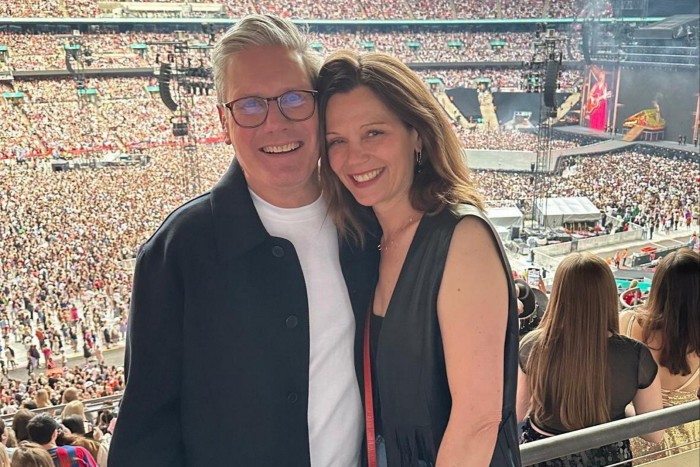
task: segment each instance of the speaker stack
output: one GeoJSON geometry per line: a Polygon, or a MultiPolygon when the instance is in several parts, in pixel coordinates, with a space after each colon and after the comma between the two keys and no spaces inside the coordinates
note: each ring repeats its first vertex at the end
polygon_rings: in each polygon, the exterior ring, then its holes
{"type": "Polygon", "coordinates": [[[170,84],[172,73],[172,65],[169,63],[161,62],[160,66],[159,85],[159,93],[162,101],[168,109],[174,112],[178,109],[178,105],[172,98],[170,90],[170,84]]]}

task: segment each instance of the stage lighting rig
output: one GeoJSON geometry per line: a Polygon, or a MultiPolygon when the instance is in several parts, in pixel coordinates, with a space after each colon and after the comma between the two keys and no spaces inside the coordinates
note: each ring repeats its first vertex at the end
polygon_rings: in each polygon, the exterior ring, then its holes
{"type": "Polygon", "coordinates": [[[207,43],[196,42],[189,39],[185,31],[175,31],[174,35],[176,40],[172,41],[147,43],[148,46],[160,47],[155,56],[156,63],[159,67],[159,93],[164,104],[173,114],[171,120],[173,135],[179,139],[179,146],[182,152],[184,163],[183,184],[186,188],[186,194],[193,197],[201,193],[202,185],[197,154],[198,142],[194,114],[195,96],[209,95],[214,89],[213,73],[208,65],[209,52],[213,46],[214,34],[206,32],[214,30],[203,24],[203,31],[209,35],[207,43]]]}
{"type": "MultiPolygon", "coordinates": [[[[523,64],[527,66],[524,73],[527,92],[542,92],[537,139],[536,161],[532,168],[532,221],[534,226],[536,219],[534,208],[539,198],[548,199],[547,187],[544,179],[551,170],[552,156],[551,142],[552,138],[552,125],[556,119],[557,113],[556,93],[563,55],[562,51],[565,44],[569,40],[567,36],[552,28],[547,27],[546,23],[537,23],[536,28],[532,60],[523,64]]],[[[547,207],[546,200],[543,206],[544,218],[546,218],[547,207]]]]}
{"type": "MultiPolygon", "coordinates": [[[[83,40],[79,30],[74,30],[71,35],[57,36],[65,39],[64,45],[65,61],[66,68],[74,83],[78,99],[79,114],[82,120],[80,126],[86,140],[93,140],[95,132],[93,119],[89,116],[93,114],[93,108],[89,108],[90,104],[95,104],[96,92],[94,89],[90,89],[87,83],[87,78],[86,69],[92,66],[94,58],[93,52],[89,45],[83,40]]],[[[90,157],[91,151],[85,156],[90,157]]]]}
{"type": "Polygon", "coordinates": [[[567,37],[556,30],[548,27],[545,23],[537,23],[533,45],[533,54],[530,61],[523,62],[524,71],[523,76],[525,88],[528,92],[539,92],[544,91],[544,101],[547,108],[556,108],[554,94],[557,88],[557,83],[563,56],[562,50],[564,43],[568,41],[567,37]]]}

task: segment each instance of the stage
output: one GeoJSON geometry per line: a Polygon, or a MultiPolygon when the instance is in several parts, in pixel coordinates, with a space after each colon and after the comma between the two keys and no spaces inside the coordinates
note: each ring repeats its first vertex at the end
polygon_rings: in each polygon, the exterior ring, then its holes
{"type": "MultiPolygon", "coordinates": [[[[623,143],[624,145],[633,146],[637,145],[649,148],[661,148],[684,152],[688,155],[699,154],[700,150],[699,146],[694,146],[690,143],[685,145],[679,145],[677,141],[668,140],[654,141],[636,141],[630,142],[622,141],[623,135],[619,133],[614,135],[598,130],[593,130],[589,128],[576,125],[560,127],[553,128],[553,133],[555,137],[558,133],[569,135],[583,136],[597,139],[603,141],[614,142],[612,141],[623,143]]],[[[591,147],[589,145],[576,149],[591,147]]]]}
{"type": "MultiPolygon", "coordinates": [[[[669,151],[680,152],[680,156],[697,157],[700,152],[699,148],[690,144],[682,145],[672,141],[638,141],[628,142],[622,140],[623,134],[613,135],[609,133],[575,125],[564,127],[557,127],[553,129],[554,139],[568,139],[572,137],[582,137],[595,141],[594,143],[574,148],[562,150],[553,150],[549,172],[557,172],[562,168],[560,160],[572,157],[608,154],[626,150],[636,150],[647,153],[661,150],[665,153],[669,151]]],[[[465,160],[469,168],[475,170],[483,170],[521,172],[531,172],[532,165],[536,163],[536,153],[532,151],[505,151],[464,149],[465,160]]]]}

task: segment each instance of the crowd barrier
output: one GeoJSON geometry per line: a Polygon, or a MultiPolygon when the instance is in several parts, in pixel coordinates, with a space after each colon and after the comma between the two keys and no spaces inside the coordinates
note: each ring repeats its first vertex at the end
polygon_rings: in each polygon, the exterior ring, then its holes
{"type": "Polygon", "coordinates": [[[578,240],[578,250],[581,251],[604,247],[620,243],[625,243],[640,240],[643,238],[643,230],[639,229],[640,230],[631,230],[608,235],[599,236],[586,238],[578,240]]]}
{"type": "Polygon", "coordinates": [[[556,259],[543,253],[539,253],[535,252],[535,261],[537,265],[548,271],[554,271],[557,269],[560,259],[556,259]]]}
{"type": "Polygon", "coordinates": [[[638,255],[633,255],[632,260],[632,267],[636,267],[650,264],[654,261],[657,261],[671,253],[683,247],[684,246],[679,246],[660,250],[656,250],[652,252],[646,254],[638,255]]]}
{"type": "Polygon", "coordinates": [[[550,270],[554,270],[559,262],[553,258],[563,256],[575,251],[586,251],[592,249],[606,247],[623,243],[632,242],[643,239],[644,232],[640,229],[626,231],[608,235],[604,235],[575,240],[571,242],[560,243],[533,248],[534,262],[550,270]],[[554,269],[550,266],[554,263],[554,269]]]}

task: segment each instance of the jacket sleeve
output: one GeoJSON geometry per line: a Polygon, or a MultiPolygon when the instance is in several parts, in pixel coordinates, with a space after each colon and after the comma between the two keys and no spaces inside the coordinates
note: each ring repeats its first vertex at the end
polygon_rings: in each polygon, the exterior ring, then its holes
{"type": "Polygon", "coordinates": [[[135,269],[125,357],[126,389],[119,411],[109,456],[109,467],[177,467],[185,465],[186,457],[183,443],[180,398],[182,371],[182,362],[184,294],[176,256],[177,249],[166,239],[160,237],[149,241],[139,252],[135,269]]]}

